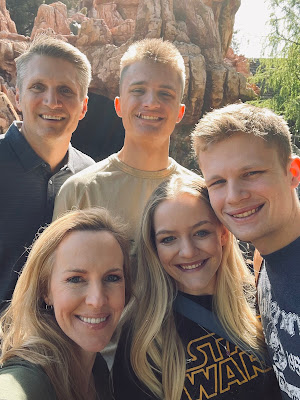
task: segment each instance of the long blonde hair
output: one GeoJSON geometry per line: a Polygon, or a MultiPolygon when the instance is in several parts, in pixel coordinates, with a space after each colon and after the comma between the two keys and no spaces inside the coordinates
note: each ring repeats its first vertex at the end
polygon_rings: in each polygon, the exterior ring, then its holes
{"type": "MultiPolygon", "coordinates": [[[[173,302],[177,293],[176,282],[166,273],[159,260],[156,248],[153,221],[154,214],[157,207],[162,201],[175,198],[182,193],[188,193],[199,198],[199,201],[203,201],[211,208],[208,197],[207,188],[201,179],[178,176],[174,176],[168,181],[161,184],[153,193],[147,204],[142,218],[141,229],[138,244],[138,266],[136,290],[137,301],[136,306],[132,311],[131,332],[132,342],[130,356],[133,369],[137,377],[158,399],[177,400],[181,398],[184,385],[186,360],[184,348],[176,329],[173,313],[173,302]]],[[[213,309],[219,318],[224,328],[230,336],[233,342],[241,347],[241,340],[248,352],[252,350],[257,354],[264,354],[264,340],[261,326],[256,317],[253,305],[255,296],[254,280],[244,261],[243,256],[233,235],[229,233],[228,241],[223,247],[223,254],[221,264],[217,272],[215,293],[213,297],[213,309]]]]}
{"type": "Polygon", "coordinates": [[[82,370],[74,342],[66,336],[57,324],[54,314],[46,310],[44,298],[48,293],[50,279],[55,260],[55,251],[64,238],[72,232],[77,231],[106,231],[112,234],[118,242],[122,250],[124,258],[125,300],[127,304],[131,296],[131,284],[129,270],[129,257],[128,242],[124,233],[124,228],[110,216],[106,210],[101,208],[90,208],[92,209],[72,211],[66,214],[48,226],[34,243],[17,284],[10,304],[1,317],[0,322],[0,338],[2,342],[2,353],[0,359],[0,363],[4,363],[13,357],[19,357],[42,367],[48,376],[55,390],[58,400],[81,400],[85,398],[82,389],[82,370]]]}

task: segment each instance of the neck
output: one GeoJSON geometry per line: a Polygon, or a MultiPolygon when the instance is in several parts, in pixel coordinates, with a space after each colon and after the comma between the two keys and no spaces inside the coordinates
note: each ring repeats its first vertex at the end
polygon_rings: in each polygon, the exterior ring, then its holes
{"type": "Polygon", "coordinates": [[[147,146],[135,143],[126,143],[126,136],[125,141],[123,147],[118,154],[118,158],[123,162],[128,165],[134,168],[145,171],[157,171],[162,170],[167,168],[169,164],[169,141],[163,145],[159,146],[152,145],[148,143],[147,146]]]}
{"type": "Polygon", "coordinates": [[[93,399],[95,396],[95,391],[94,378],[92,372],[96,356],[96,353],[92,353],[86,352],[82,350],[80,356],[81,364],[83,376],[81,376],[81,383],[83,388],[83,392],[86,393],[86,398],[89,399],[93,399]]]}
{"type": "Polygon", "coordinates": [[[64,135],[55,138],[51,137],[44,137],[32,134],[27,130],[23,124],[21,128],[21,132],[31,147],[36,153],[42,159],[49,164],[52,172],[58,170],[67,152],[71,137],[69,138],[61,137],[64,135]]]}
{"type": "Polygon", "coordinates": [[[266,237],[262,237],[253,242],[253,244],[262,255],[267,255],[272,253],[283,248],[291,243],[295,240],[300,236],[300,204],[295,191],[295,199],[293,211],[283,227],[281,227],[266,237]]]}

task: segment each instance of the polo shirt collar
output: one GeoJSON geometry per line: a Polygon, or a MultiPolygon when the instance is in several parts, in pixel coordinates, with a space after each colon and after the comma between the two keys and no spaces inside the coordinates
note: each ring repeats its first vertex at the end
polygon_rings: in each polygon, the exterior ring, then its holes
{"type": "Polygon", "coordinates": [[[66,163],[66,165],[64,165],[68,167],[68,169],[73,173],[71,174],[75,174],[76,170],[75,169],[76,160],[75,162],[75,154],[73,146],[72,147],[71,142],[68,147],[68,151],[65,157],[66,163]]]}
{"type": "Polygon", "coordinates": [[[22,165],[27,172],[45,163],[45,161],[40,158],[31,147],[25,138],[22,134],[19,129],[20,125],[19,121],[14,121],[5,135],[11,144],[22,165]]]}
{"type": "MultiPolygon", "coordinates": [[[[19,130],[22,124],[22,121],[14,121],[5,135],[11,144],[22,165],[27,172],[42,165],[49,165],[43,159],[39,157],[36,153],[31,147],[25,138],[19,130]]],[[[68,151],[65,157],[65,164],[61,169],[69,169],[74,175],[75,171],[74,149],[70,142],[68,149],[68,151]]]]}

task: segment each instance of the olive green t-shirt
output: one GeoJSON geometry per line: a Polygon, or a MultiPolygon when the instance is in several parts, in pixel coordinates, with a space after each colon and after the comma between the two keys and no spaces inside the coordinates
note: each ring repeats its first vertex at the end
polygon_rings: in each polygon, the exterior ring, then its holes
{"type": "Polygon", "coordinates": [[[56,400],[57,398],[54,390],[49,378],[42,368],[24,360],[14,358],[6,363],[4,367],[0,369],[0,400],[56,400]]]}
{"type": "MultiPolygon", "coordinates": [[[[58,400],[54,389],[48,376],[40,366],[31,363],[20,358],[14,357],[5,363],[2,369],[0,367],[0,400],[58,400]]],[[[109,372],[106,363],[101,354],[97,353],[93,369],[93,373],[95,381],[95,386],[97,397],[102,400],[113,400],[111,389],[109,383],[109,372]]],[[[65,399],[69,400],[73,399],[65,399]]]]}

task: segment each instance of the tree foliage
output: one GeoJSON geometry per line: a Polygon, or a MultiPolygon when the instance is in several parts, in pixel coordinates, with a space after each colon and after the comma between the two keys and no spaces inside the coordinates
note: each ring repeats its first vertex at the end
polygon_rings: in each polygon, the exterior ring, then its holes
{"type": "Polygon", "coordinates": [[[267,0],[272,10],[269,22],[271,29],[266,41],[265,51],[269,57],[260,60],[260,66],[254,78],[256,83],[262,88],[261,92],[262,98],[256,102],[256,105],[272,108],[272,109],[285,117],[289,124],[293,133],[299,136],[300,132],[300,29],[300,5],[299,0],[267,0]],[[263,98],[266,93],[272,93],[271,97],[267,99],[263,98]]]}
{"type": "MultiPolygon", "coordinates": [[[[38,9],[41,4],[50,4],[54,2],[54,0],[6,0],[6,5],[12,19],[15,23],[19,34],[30,36],[33,26],[35,17],[36,17],[38,9]]],[[[66,5],[68,9],[76,7],[80,0],[61,0],[66,5]]]]}

